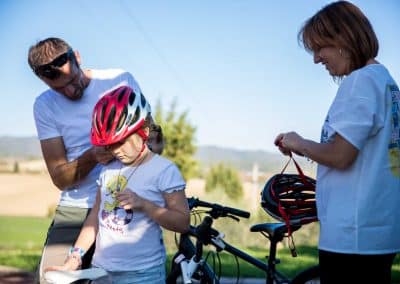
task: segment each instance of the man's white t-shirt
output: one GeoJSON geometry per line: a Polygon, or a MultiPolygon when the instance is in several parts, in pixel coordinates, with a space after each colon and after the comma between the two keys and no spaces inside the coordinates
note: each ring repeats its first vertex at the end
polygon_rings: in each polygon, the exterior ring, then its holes
{"type": "Polygon", "coordinates": [[[99,226],[96,242],[96,247],[92,262],[95,266],[100,267],[108,271],[135,271],[152,267],[164,263],[166,258],[165,248],[163,242],[162,231],[159,225],[143,212],[129,212],[120,207],[115,198],[116,193],[129,189],[141,197],[150,201],[161,207],[165,207],[163,193],[170,193],[175,191],[184,190],[186,185],[176,165],[167,159],[155,154],[150,160],[136,167],[126,166],[117,160],[105,166],[101,172],[99,179],[101,198],[98,216],[99,226]]]}
{"type": "Polygon", "coordinates": [[[344,79],[330,108],[322,130],[321,139],[322,144],[329,141],[336,132],[358,149],[358,155],[351,167],[345,170],[339,170],[320,165],[317,174],[317,206],[320,223],[320,233],[319,248],[323,250],[341,253],[360,254],[380,254],[391,253],[400,251],[400,120],[400,95],[398,87],[385,67],[380,64],[372,64],[355,71],[344,79]]]}
{"type": "MultiPolygon", "coordinates": [[[[34,105],[34,118],[39,140],[43,140],[58,137],[62,137],[65,147],[68,161],[72,161],[76,159],[92,146],[90,140],[90,134],[92,114],[94,107],[97,102],[104,94],[113,89],[122,85],[127,85],[133,88],[135,92],[140,93],[141,91],[139,86],[131,74],[123,70],[117,69],[107,69],[105,70],[91,70],[92,78],[81,99],[74,101],[67,98],[61,94],[49,89],[36,98],[34,105]]],[[[86,208],[90,208],[94,205],[97,188],[96,181],[102,166],[98,165],[80,183],[66,190],[62,191],[59,203],[59,205],[64,206],[86,208]]]]}

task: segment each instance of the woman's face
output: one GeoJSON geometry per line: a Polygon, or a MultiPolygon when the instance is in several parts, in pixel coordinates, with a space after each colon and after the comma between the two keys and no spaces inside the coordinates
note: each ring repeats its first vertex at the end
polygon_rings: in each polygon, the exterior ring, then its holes
{"type": "Polygon", "coordinates": [[[349,69],[350,57],[344,50],[337,47],[331,46],[326,46],[316,50],[315,50],[313,55],[315,64],[322,63],[328,71],[331,76],[341,76],[349,74],[349,69]]]}

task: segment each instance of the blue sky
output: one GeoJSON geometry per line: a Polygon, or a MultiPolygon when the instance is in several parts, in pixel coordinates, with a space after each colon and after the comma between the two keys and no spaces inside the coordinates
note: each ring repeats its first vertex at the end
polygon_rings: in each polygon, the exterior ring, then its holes
{"type": "MultiPolygon", "coordinates": [[[[330,1],[304,0],[258,1],[254,0],[184,1],[131,1],[125,0],[107,1],[83,0],[77,1],[13,0],[0,0],[0,53],[2,90],[0,112],[0,136],[27,136],[36,135],[32,112],[34,98],[47,87],[33,75],[27,63],[27,49],[38,40],[51,36],[63,37],[81,54],[82,66],[88,68],[124,68],[134,75],[152,105],[160,99],[164,109],[168,109],[172,101],[176,99],[178,112],[187,111],[190,123],[197,127],[196,145],[214,145],[239,149],[277,151],[273,145],[274,138],[279,132],[295,130],[305,137],[318,140],[322,122],[338,87],[322,66],[313,64],[311,55],[304,51],[297,43],[297,33],[303,22],[330,1]]],[[[400,83],[400,61],[399,57],[400,37],[399,21],[400,1],[394,0],[353,0],[370,19],[380,42],[380,52],[377,59],[387,67],[395,79],[400,83]]]]}

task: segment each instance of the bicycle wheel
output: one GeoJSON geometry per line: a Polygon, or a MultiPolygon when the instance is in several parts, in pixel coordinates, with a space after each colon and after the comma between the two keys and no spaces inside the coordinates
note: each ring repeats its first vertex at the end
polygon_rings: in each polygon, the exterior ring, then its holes
{"type": "MultiPolygon", "coordinates": [[[[219,284],[219,280],[216,277],[214,272],[208,264],[205,264],[201,266],[200,265],[198,269],[194,274],[192,278],[192,283],[207,284],[219,284]]],[[[172,259],[171,270],[167,277],[166,282],[168,284],[170,284],[183,283],[182,278],[182,274],[181,270],[180,265],[175,263],[172,259]]]]}
{"type": "Polygon", "coordinates": [[[320,282],[320,273],[319,266],[317,265],[304,270],[297,275],[296,276],[291,282],[291,284],[319,284],[320,282]]]}

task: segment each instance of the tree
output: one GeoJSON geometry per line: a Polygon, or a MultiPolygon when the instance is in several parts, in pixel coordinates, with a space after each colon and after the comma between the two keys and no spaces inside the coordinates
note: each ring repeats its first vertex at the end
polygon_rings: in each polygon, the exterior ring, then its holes
{"type": "Polygon", "coordinates": [[[154,118],[156,122],[161,126],[165,141],[164,151],[162,155],[176,163],[182,174],[186,180],[194,176],[197,172],[198,164],[194,157],[194,155],[197,149],[194,143],[194,139],[196,128],[189,123],[187,117],[188,113],[186,111],[180,114],[176,113],[176,100],[172,103],[169,110],[165,113],[163,112],[160,100],[156,105],[154,118]]]}
{"type": "Polygon", "coordinates": [[[233,168],[229,166],[224,165],[223,163],[219,163],[219,164],[212,166],[208,173],[206,177],[206,183],[205,188],[206,192],[210,192],[218,188],[223,189],[226,194],[233,200],[237,200],[243,196],[243,187],[241,182],[237,171],[233,168]]]}

